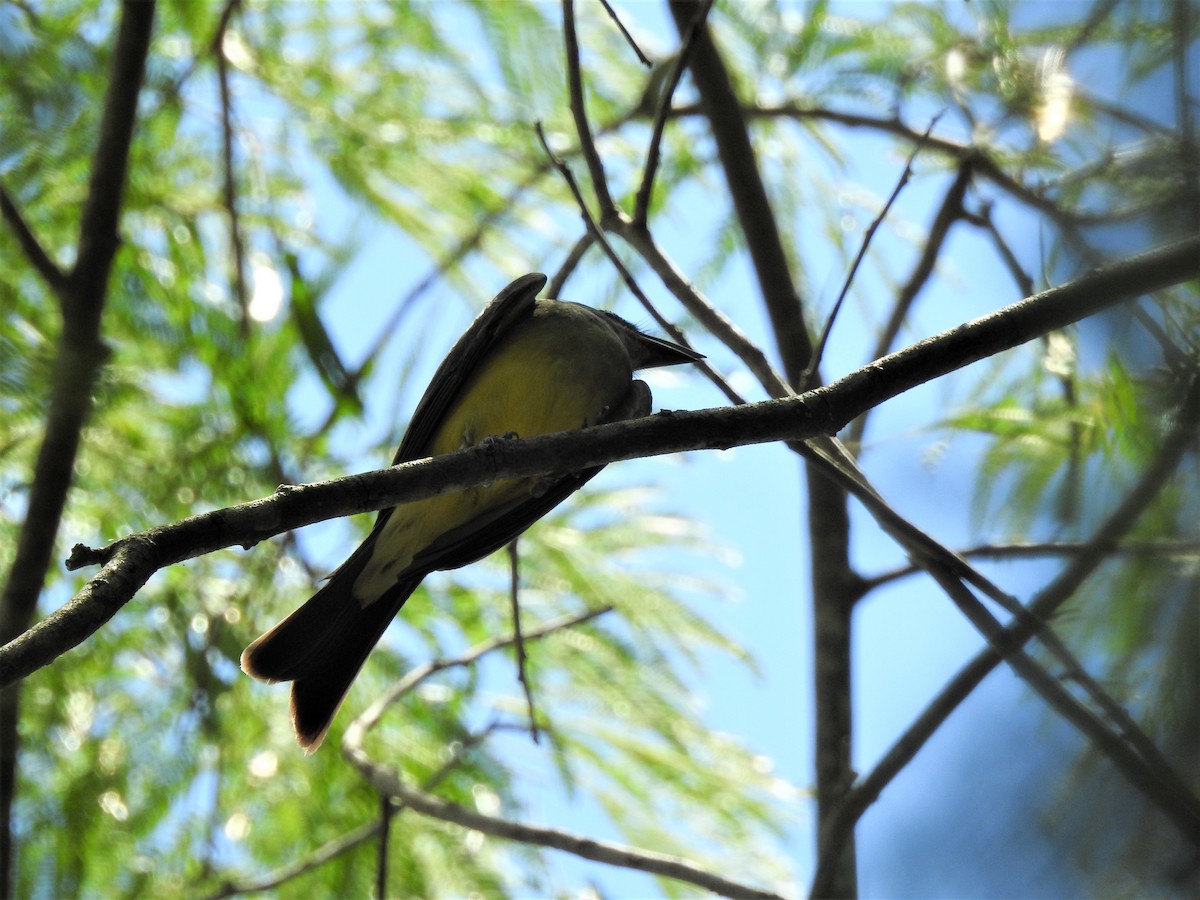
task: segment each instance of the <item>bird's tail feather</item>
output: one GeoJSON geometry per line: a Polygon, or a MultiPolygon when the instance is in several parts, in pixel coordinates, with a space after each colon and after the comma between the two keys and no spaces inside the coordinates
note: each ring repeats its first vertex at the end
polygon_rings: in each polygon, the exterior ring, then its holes
{"type": "Polygon", "coordinates": [[[309,752],[316,750],[362,665],[396,614],[421,581],[419,577],[402,580],[375,601],[364,606],[350,591],[355,579],[341,570],[302,606],[247,647],[241,658],[242,670],[253,677],[269,682],[292,681],[292,717],[298,742],[309,752]]]}

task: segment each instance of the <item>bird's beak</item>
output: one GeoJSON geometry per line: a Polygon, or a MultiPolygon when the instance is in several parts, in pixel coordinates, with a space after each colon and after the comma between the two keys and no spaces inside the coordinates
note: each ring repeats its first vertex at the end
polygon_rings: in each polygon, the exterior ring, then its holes
{"type": "Polygon", "coordinates": [[[704,355],[676,343],[639,332],[635,340],[638,346],[637,357],[634,368],[638,370],[648,368],[693,363],[705,358],[704,355]]]}

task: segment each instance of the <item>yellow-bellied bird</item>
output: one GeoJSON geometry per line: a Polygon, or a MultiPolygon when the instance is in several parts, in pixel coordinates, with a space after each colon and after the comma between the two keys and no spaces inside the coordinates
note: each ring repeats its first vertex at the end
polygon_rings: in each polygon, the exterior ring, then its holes
{"type": "MultiPolygon", "coordinates": [[[[547,279],[536,272],[513,281],[487,306],[442,362],[416,409],[392,464],[457,451],[490,438],[528,437],[648,415],[651,399],[647,385],[632,378],[634,370],[693,362],[703,357],[687,348],[645,334],[616,315],[570,302],[535,298],[547,279]]],[[[240,660],[248,675],[270,682],[292,681],[291,712],[298,743],[311,753],[319,746],[355,676],[395,615],[428,573],[466,565],[507,544],[597,473],[598,467],[564,476],[507,479],[382,510],[369,536],[310,600],[247,647],[240,660]]]]}

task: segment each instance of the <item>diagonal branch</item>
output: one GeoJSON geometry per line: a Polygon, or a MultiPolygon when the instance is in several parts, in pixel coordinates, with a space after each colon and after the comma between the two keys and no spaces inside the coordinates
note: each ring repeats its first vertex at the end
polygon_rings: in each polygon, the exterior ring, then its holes
{"type": "Polygon", "coordinates": [[[380,820],[371,820],[348,832],[327,842],[296,863],[289,864],[251,880],[238,882],[226,881],[213,893],[208,896],[208,900],[219,900],[272,890],[309,872],[320,867],[372,839],[380,833],[382,826],[380,820]]]}
{"type": "MultiPolygon", "coordinates": [[[[561,174],[575,200],[587,230],[586,237],[600,246],[620,276],[629,291],[672,339],[685,346],[690,345],[679,329],[662,315],[638,285],[633,276],[612,247],[591,214],[571,170],[550,148],[540,122],[537,122],[536,129],[539,139],[548,157],[561,174]]],[[[726,396],[733,403],[745,402],[715,369],[704,358],[694,363],[726,396]]],[[[626,221],[625,217],[614,209],[614,215],[609,218],[613,221],[626,221]]]]}
{"type": "Polygon", "coordinates": [[[0,184],[0,213],[16,235],[17,240],[30,263],[46,282],[53,292],[59,295],[65,286],[66,275],[49,256],[24,218],[8,192],[0,184]]]}
{"type": "Polygon", "coordinates": [[[720,409],[664,413],[640,419],[525,440],[500,442],[377,471],[280,491],[269,498],[192,517],[124,539],[101,551],[79,546],[67,566],[75,568],[103,562],[104,568],[72,601],[16,641],[0,649],[0,685],[7,685],[44,665],[94,632],[159,568],[223,548],[256,543],[305,524],[373,510],[506,478],[576,470],[644,456],[774,441],[801,441],[834,433],[861,412],[911,388],[1096,313],[1129,298],[1193,277],[1200,254],[1200,236],[1101,269],[888,356],[825,386],[795,397],[720,409]]]}
{"type": "Polygon", "coordinates": [[[601,212],[601,219],[606,218],[616,207],[609,192],[603,163],[597,150],[587,117],[585,100],[580,68],[580,55],[576,31],[573,0],[562,0],[564,38],[570,106],[580,144],[580,148],[585,160],[601,212]]]}
{"type": "MultiPolygon", "coordinates": [[[[518,638],[514,635],[497,637],[480,642],[456,657],[431,660],[411,670],[382,694],[348,726],[343,743],[361,742],[361,736],[376,726],[389,706],[418,687],[431,677],[447,669],[470,667],[487,655],[513,645],[518,638]]],[[[522,640],[533,642],[593,620],[613,610],[613,606],[601,606],[576,615],[559,617],[522,634],[522,640]]]]}
{"type": "MultiPolygon", "coordinates": [[[[1004,630],[1002,643],[1016,649],[1033,636],[1031,621],[1047,620],[1069,598],[1108,556],[1110,548],[1126,534],[1171,477],[1193,439],[1200,412],[1200,388],[1194,385],[1179,426],[1163,445],[1156,459],[1123,501],[1088,542],[1092,550],[1077,552],[1072,562],[1032,600],[1028,607],[1031,616],[1020,618],[1004,630]]],[[[859,818],[949,716],[1000,663],[1003,658],[994,645],[987,646],[957,674],[900,737],[868,775],[860,779],[824,823],[827,853],[822,853],[813,882],[811,896],[823,896],[832,874],[836,847],[845,840],[859,818]]]]}
{"type": "MultiPolygon", "coordinates": [[[[739,223],[745,239],[789,384],[796,386],[804,366],[812,356],[812,345],[801,311],[801,301],[794,282],[779,230],[759,169],[742,106],[736,95],[728,69],[716,47],[706,21],[696,28],[690,71],[701,99],[700,105],[711,130],[739,223]]],[[[670,0],[670,9],[681,37],[687,35],[701,7],[685,0],[670,0]]]]}
{"type": "Polygon", "coordinates": [[[585,837],[578,834],[552,828],[528,825],[477,812],[412,788],[392,769],[374,761],[358,746],[345,748],[348,759],[377,790],[386,792],[418,813],[496,837],[532,845],[557,849],[585,859],[662,876],[698,886],[721,896],[783,900],[778,894],[736,882],[700,868],[684,859],[585,837]]]}
{"type": "MultiPolygon", "coordinates": [[[[818,369],[835,321],[874,236],[901,192],[911,179],[914,162],[923,145],[919,144],[911,151],[905,166],[892,192],[868,228],[819,337],[812,358],[806,366],[801,383],[806,385],[818,369]]],[[[912,301],[932,270],[942,240],[933,241],[933,229],[918,269],[923,274],[919,280],[914,276],[901,294],[892,316],[893,322],[902,322],[912,301]]],[[[965,163],[952,191],[958,189],[959,205],[969,176],[969,164],[965,163]]],[[[874,353],[868,358],[873,359],[885,354],[895,336],[891,331],[892,322],[884,335],[890,335],[880,351],[874,353]]],[[[925,132],[925,138],[929,136],[939,117],[935,115],[925,132]]],[[[954,218],[949,218],[941,231],[942,237],[954,218]]],[[[895,332],[899,331],[899,324],[895,324],[895,332]]]]}
{"type": "MultiPolygon", "coordinates": [[[[481,642],[458,657],[430,662],[413,670],[377,699],[347,727],[342,743],[342,752],[376,790],[419,813],[498,837],[562,850],[587,859],[671,878],[699,886],[723,896],[773,898],[779,895],[746,886],[695,866],[685,860],[634,848],[599,841],[556,829],[526,825],[472,811],[429,793],[430,785],[421,790],[408,785],[398,772],[372,759],[363,748],[367,733],[377,725],[386,709],[401,696],[411,691],[433,674],[449,668],[472,665],[486,655],[513,644],[517,637],[509,636],[481,642]]],[[[609,611],[612,607],[604,607],[573,616],[561,617],[525,634],[524,641],[538,640],[581,624],[609,611]]]]}
{"type": "MultiPolygon", "coordinates": [[[[747,886],[700,868],[682,859],[648,851],[595,840],[557,829],[527,825],[473,811],[429,793],[432,783],[420,790],[411,786],[395,770],[372,759],[363,748],[366,735],[379,721],[388,706],[434,673],[451,667],[471,665],[487,654],[512,644],[516,637],[503,637],[482,642],[456,658],[430,662],[412,671],[381,696],[346,728],[341,747],[344,756],[377,791],[402,805],[424,815],[505,839],[562,850],[583,858],[666,877],[696,885],[723,896],[779,899],[776,894],[747,886]]],[[[537,640],[578,625],[610,610],[606,607],[549,622],[524,636],[526,640],[537,640]]]]}
{"type": "Polygon", "coordinates": [[[633,220],[640,228],[647,225],[650,202],[660,157],[661,142],[675,92],[690,61],[696,42],[696,36],[701,26],[706,20],[714,0],[703,0],[683,38],[664,83],[655,114],[641,182],[635,198],[633,220]]]}

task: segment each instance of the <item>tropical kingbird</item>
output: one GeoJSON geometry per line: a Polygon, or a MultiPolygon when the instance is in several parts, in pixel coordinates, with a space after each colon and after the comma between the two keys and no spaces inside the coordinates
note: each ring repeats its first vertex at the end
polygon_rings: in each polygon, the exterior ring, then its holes
{"type": "MultiPolygon", "coordinates": [[[[417,407],[392,464],[458,451],[487,440],[534,436],[648,415],[651,401],[648,386],[632,377],[637,369],[695,362],[703,356],[677,344],[647,335],[614,314],[566,301],[535,299],[547,278],[534,272],[511,283],[480,314],[442,362],[417,407]]],[[[240,660],[248,675],[270,682],[292,681],[291,712],[298,743],[312,753],[320,744],[352,682],[394,616],[428,573],[466,565],[506,545],[601,470],[597,467],[563,476],[507,479],[382,510],[367,538],[304,605],[247,647],[240,660]]]]}

